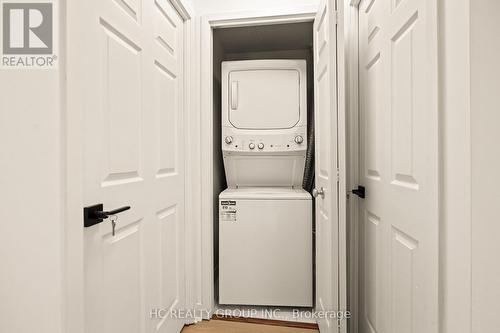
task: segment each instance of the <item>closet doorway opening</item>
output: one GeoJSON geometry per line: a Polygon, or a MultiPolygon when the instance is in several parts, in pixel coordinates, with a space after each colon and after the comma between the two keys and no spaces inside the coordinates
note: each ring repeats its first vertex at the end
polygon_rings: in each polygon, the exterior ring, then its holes
{"type": "MultiPolygon", "coordinates": [[[[211,303],[214,310],[232,309],[236,308],[250,310],[257,319],[264,309],[274,309],[278,307],[237,306],[220,305],[218,296],[219,256],[219,194],[227,188],[227,181],[224,168],[222,149],[221,110],[222,102],[221,83],[222,61],[256,60],[269,59],[305,60],[307,71],[307,135],[312,134],[310,141],[312,152],[305,168],[303,187],[309,193],[314,187],[314,111],[313,24],[316,14],[315,9],[289,15],[254,18],[228,19],[223,16],[215,18],[205,18],[204,23],[210,26],[210,30],[202,28],[202,44],[202,54],[210,49],[210,61],[202,61],[202,124],[211,124],[210,131],[202,132],[202,141],[205,145],[202,153],[209,161],[209,168],[202,170],[204,177],[203,205],[202,218],[204,218],[202,236],[205,241],[203,248],[203,259],[204,272],[210,272],[211,284],[203,280],[205,301],[211,303]],[[211,86],[205,87],[209,75],[211,86]]],[[[312,310],[314,306],[314,248],[313,237],[314,216],[311,220],[311,271],[311,297],[313,306],[304,308],[304,310],[312,310]]],[[[282,320],[293,320],[292,308],[279,307],[279,312],[282,320]]],[[[312,319],[300,319],[294,321],[304,321],[311,324],[316,322],[312,319]]]]}

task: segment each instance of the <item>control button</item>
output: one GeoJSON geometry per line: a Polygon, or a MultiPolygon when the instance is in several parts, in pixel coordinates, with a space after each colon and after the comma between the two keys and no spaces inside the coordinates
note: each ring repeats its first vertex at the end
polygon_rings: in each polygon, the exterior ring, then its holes
{"type": "Polygon", "coordinates": [[[255,144],[254,143],[250,143],[249,146],[249,147],[252,151],[255,147],[255,144]]]}
{"type": "Polygon", "coordinates": [[[230,144],[233,142],[233,138],[231,136],[227,136],[226,138],[225,136],[225,143],[229,145],[230,144]]]}
{"type": "Polygon", "coordinates": [[[297,135],[294,140],[297,144],[300,144],[304,142],[302,141],[304,141],[302,136],[301,135],[297,135]]]}
{"type": "Polygon", "coordinates": [[[259,143],[258,146],[259,149],[263,149],[264,148],[264,144],[263,143],[259,143]]]}

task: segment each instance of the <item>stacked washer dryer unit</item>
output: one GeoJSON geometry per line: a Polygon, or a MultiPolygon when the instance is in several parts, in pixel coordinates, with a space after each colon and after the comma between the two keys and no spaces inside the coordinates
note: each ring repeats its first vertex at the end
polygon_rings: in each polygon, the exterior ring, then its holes
{"type": "Polygon", "coordinates": [[[230,305],[287,306],[312,307],[312,256],[312,202],[310,194],[302,189],[302,185],[307,145],[307,111],[306,62],[302,60],[252,60],[222,62],[222,148],[228,188],[219,195],[219,303],[230,305]]]}

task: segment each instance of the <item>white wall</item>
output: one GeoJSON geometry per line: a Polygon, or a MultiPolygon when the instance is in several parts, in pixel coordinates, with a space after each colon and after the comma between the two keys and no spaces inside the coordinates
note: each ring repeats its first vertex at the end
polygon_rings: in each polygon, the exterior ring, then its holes
{"type": "Polygon", "coordinates": [[[57,333],[62,331],[63,305],[63,221],[64,187],[63,178],[63,111],[61,107],[61,75],[63,66],[58,70],[0,70],[0,284],[0,332],[25,333],[57,333]]]}
{"type": "Polygon", "coordinates": [[[497,17],[500,12],[500,0],[471,0],[471,125],[472,159],[472,309],[472,333],[499,332],[500,320],[498,312],[500,296],[500,287],[499,283],[500,269],[498,258],[500,251],[500,219],[498,210],[500,203],[500,180],[498,176],[500,168],[500,65],[498,60],[500,52],[500,22],[497,17]]]}
{"type": "Polygon", "coordinates": [[[228,0],[190,0],[193,4],[196,15],[201,16],[208,14],[226,12],[251,11],[255,11],[272,9],[293,8],[309,5],[318,5],[320,0],[228,0]]]}
{"type": "Polygon", "coordinates": [[[10,70],[0,72],[0,90],[2,94],[0,101],[0,240],[0,332],[30,333],[35,332],[60,332],[62,289],[62,214],[61,123],[61,114],[59,104],[59,76],[57,71],[20,71],[10,70]]]}
{"type": "Polygon", "coordinates": [[[498,56],[500,49],[500,24],[497,17],[500,7],[498,0],[440,0],[441,45],[440,51],[442,130],[442,180],[441,277],[441,333],[464,332],[497,332],[500,322],[497,309],[500,292],[498,277],[500,273],[497,257],[500,252],[500,226],[497,207],[500,203],[500,181],[497,175],[500,168],[500,132],[498,128],[500,121],[499,101],[500,71],[498,56]]]}
{"type": "Polygon", "coordinates": [[[471,276],[470,195],[471,172],[470,167],[470,54],[469,37],[470,23],[469,0],[440,0],[438,9],[439,39],[439,70],[440,82],[439,86],[440,112],[440,190],[440,272],[440,333],[470,332],[471,296],[471,276]]]}

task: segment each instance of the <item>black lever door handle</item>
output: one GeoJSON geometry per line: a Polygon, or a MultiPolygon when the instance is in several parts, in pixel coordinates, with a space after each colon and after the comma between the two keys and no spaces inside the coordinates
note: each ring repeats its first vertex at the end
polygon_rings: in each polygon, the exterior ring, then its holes
{"type": "Polygon", "coordinates": [[[352,193],[356,195],[360,198],[364,199],[366,195],[366,191],[364,186],[362,186],[358,185],[357,189],[353,189],[352,192],[352,193]]]}
{"type": "Polygon", "coordinates": [[[120,213],[130,209],[130,206],[126,206],[122,207],[109,211],[103,211],[103,204],[98,204],[90,206],[84,208],[84,227],[90,227],[96,224],[101,223],[105,219],[112,215],[120,213]]]}
{"type": "Polygon", "coordinates": [[[125,206],[109,211],[96,211],[94,212],[94,216],[105,219],[109,216],[111,215],[115,215],[122,212],[130,209],[130,206],[125,206]]]}

